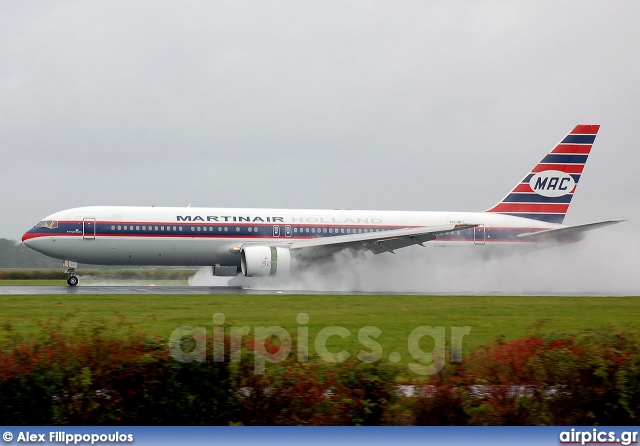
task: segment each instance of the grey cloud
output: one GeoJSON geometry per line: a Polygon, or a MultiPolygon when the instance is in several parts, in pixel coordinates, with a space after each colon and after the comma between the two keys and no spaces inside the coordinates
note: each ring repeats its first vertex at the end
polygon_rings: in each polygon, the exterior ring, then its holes
{"type": "Polygon", "coordinates": [[[483,210],[498,201],[572,126],[580,122],[603,124],[567,220],[572,223],[611,218],[639,219],[640,211],[635,203],[640,189],[635,150],[640,32],[635,24],[640,8],[635,2],[550,2],[178,2],[154,2],[3,2],[0,7],[0,146],[4,169],[0,237],[16,238],[43,216],[60,209],[89,204],[148,204],[257,207],[356,208],[431,210],[483,210]]]}

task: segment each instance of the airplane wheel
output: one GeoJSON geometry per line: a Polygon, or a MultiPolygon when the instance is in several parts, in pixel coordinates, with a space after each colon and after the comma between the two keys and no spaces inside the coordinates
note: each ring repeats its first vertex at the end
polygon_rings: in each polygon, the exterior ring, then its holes
{"type": "Polygon", "coordinates": [[[67,280],[68,285],[74,287],[72,286],[76,286],[78,284],[79,280],[77,276],[69,276],[67,280]]]}

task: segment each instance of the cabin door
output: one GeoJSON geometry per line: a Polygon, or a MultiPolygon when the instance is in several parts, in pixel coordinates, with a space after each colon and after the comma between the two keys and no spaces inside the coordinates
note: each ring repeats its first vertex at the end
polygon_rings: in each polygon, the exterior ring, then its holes
{"type": "Polygon", "coordinates": [[[473,228],[474,232],[474,244],[479,245],[483,245],[485,244],[486,236],[486,229],[485,225],[480,225],[473,228]]]}
{"type": "Polygon", "coordinates": [[[96,237],[96,218],[83,218],[83,239],[90,240],[94,240],[96,237]]]}

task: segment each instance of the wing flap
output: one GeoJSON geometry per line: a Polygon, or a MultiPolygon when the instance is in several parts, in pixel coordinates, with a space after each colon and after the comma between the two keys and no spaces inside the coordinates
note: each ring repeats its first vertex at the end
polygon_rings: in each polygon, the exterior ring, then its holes
{"type": "Polygon", "coordinates": [[[328,252],[351,248],[362,250],[369,250],[375,254],[386,252],[392,252],[397,249],[413,245],[418,245],[436,239],[437,235],[441,233],[458,231],[478,226],[475,224],[452,224],[439,226],[396,229],[379,232],[346,235],[291,242],[290,250],[316,249],[328,252]]]}
{"type": "Polygon", "coordinates": [[[394,252],[394,250],[413,245],[419,245],[424,246],[423,243],[436,239],[436,235],[431,233],[425,234],[411,236],[387,238],[373,242],[365,242],[366,247],[375,254],[385,252],[394,252]]]}

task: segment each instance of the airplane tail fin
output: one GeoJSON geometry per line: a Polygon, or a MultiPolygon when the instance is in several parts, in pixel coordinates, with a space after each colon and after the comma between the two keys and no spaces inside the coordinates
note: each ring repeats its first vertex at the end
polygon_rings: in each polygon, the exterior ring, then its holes
{"type": "Polygon", "coordinates": [[[553,223],[562,223],[582,173],[600,125],[578,125],[561,140],[531,171],[502,201],[486,212],[501,213],[553,223]]]}

